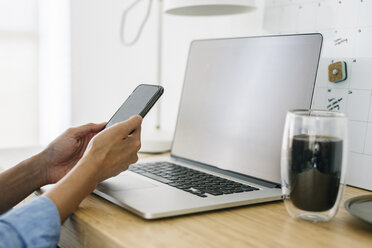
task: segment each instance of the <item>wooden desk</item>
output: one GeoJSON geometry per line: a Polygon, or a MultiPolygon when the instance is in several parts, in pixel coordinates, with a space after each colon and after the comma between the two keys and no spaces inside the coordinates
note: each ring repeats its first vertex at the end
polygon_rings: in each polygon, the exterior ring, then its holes
{"type": "MultiPolygon", "coordinates": [[[[345,210],[343,203],[335,218],[327,223],[311,223],[290,218],[282,202],[269,203],[179,217],[150,221],[144,220],[95,195],[90,195],[82,203],[79,209],[63,224],[59,246],[64,247],[176,247],[292,247],[372,247],[372,226],[361,221],[352,216],[345,210]]],[[[347,186],[343,202],[351,197],[371,193],[367,191],[347,186]]]]}
{"type": "MultiPolygon", "coordinates": [[[[269,203],[179,217],[160,220],[147,221],[140,218],[95,195],[89,195],[81,204],[79,209],[63,224],[59,246],[64,247],[160,247],[203,247],[322,247],[350,247],[354,248],[365,247],[372,247],[372,226],[361,221],[350,215],[342,205],[335,218],[327,223],[311,223],[290,218],[286,211],[282,202],[269,203]]],[[[365,194],[371,194],[371,192],[347,186],[343,202],[352,197],[365,194]]]]}
{"type": "MultiPolygon", "coordinates": [[[[197,247],[287,247],[350,247],[354,248],[365,247],[372,247],[372,226],[361,221],[350,215],[342,205],[335,218],[326,223],[310,223],[305,221],[295,220],[289,217],[282,202],[269,203],[179,217],[160,220],[147,221],[140,218],[95,195],[89,195],[81,204],[79,209],[63,224],[59,246],[64,247],[149,247],[197,247]]],[[[343,202],[352,197],[365,194],[371,194],[371,192],[347,186],[343,202]]],[[[8,164],[1,161],[0,165],[8,164]]],[[[15,157],[19,160],[19,156],[10,156],[15,157]]]]}

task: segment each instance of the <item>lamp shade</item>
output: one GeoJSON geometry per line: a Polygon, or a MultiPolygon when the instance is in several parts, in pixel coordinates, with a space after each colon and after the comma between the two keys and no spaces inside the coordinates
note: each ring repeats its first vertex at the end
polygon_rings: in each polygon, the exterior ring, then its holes
{"type": "Polygon", "coordinates": [[[169,14],[176,15],[188,15],[197,16],[220,15],[227,15],[243,13],[247,12],[255,8],[255,0],[164,0],[164,11],[169,14]]]}

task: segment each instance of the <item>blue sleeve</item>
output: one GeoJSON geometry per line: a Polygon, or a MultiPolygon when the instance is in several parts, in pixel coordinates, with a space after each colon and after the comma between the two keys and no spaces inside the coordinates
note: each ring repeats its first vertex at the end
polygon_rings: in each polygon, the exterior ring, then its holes
{"type": "Polygon", "coordinates": [[[48,197],[40,196],[25,204],[15,208],[0,216],[0,248],[7,247],[56,247],[59,240],[61,226],[59,213],[55,205],[48,197]]]}

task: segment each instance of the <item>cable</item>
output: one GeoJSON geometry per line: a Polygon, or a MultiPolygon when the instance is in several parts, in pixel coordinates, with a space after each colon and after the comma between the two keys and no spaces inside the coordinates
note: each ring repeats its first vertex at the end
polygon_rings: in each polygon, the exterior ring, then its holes
{"type": "Polygon", "coordinates": [[[136,35],[133,40],[129,41],[126,41],[125,36],[125,27],[127,14],[128,14],[130,10],[134,8],[134,7],[143,0],[138,0],[134,2],[133,2],[128,8],[123,11],[120,28],[120,39],[123,45],[127,46],[131,46],[135,44],[138,40],[149,17],[151,12],[152,0],[149,0],[149,1],[146,14],[140,26],[136,35]]]}

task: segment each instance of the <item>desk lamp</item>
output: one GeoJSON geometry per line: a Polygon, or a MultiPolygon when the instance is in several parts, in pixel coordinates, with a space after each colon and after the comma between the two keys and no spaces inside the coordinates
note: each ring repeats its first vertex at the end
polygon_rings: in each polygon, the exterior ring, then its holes
{"type": "MultiPolygon", "coordinates": [[[[162,85],[162,42],[163,12],[173,15],[190,16],[204,16],[227,15],[245,13],[255,8],[255,0],[159,0],[158,23],[157,63],[157,81],[158,85],[162,85]]],[[[156,119],[155,128],[152,134],[152,137],[145,137],[142,141],[142,147],[140,152],[153,153],[161,153],[170,151],[172,138],[171,135],[163,130],[161,124],[161,98],[156,107],[156,119]]],[[[133,40],[129,41],[125,40],[125,29],[126,17],[129,11],[143,0],[136,0],[128,8],[124,10],[120,27],[120,38],[123,45],[128,46],[134,45],[138,40],[145,24],[148,19],[151,12],[152,0],[148,0],[148,5],[145,16],[133,40]]]]}

